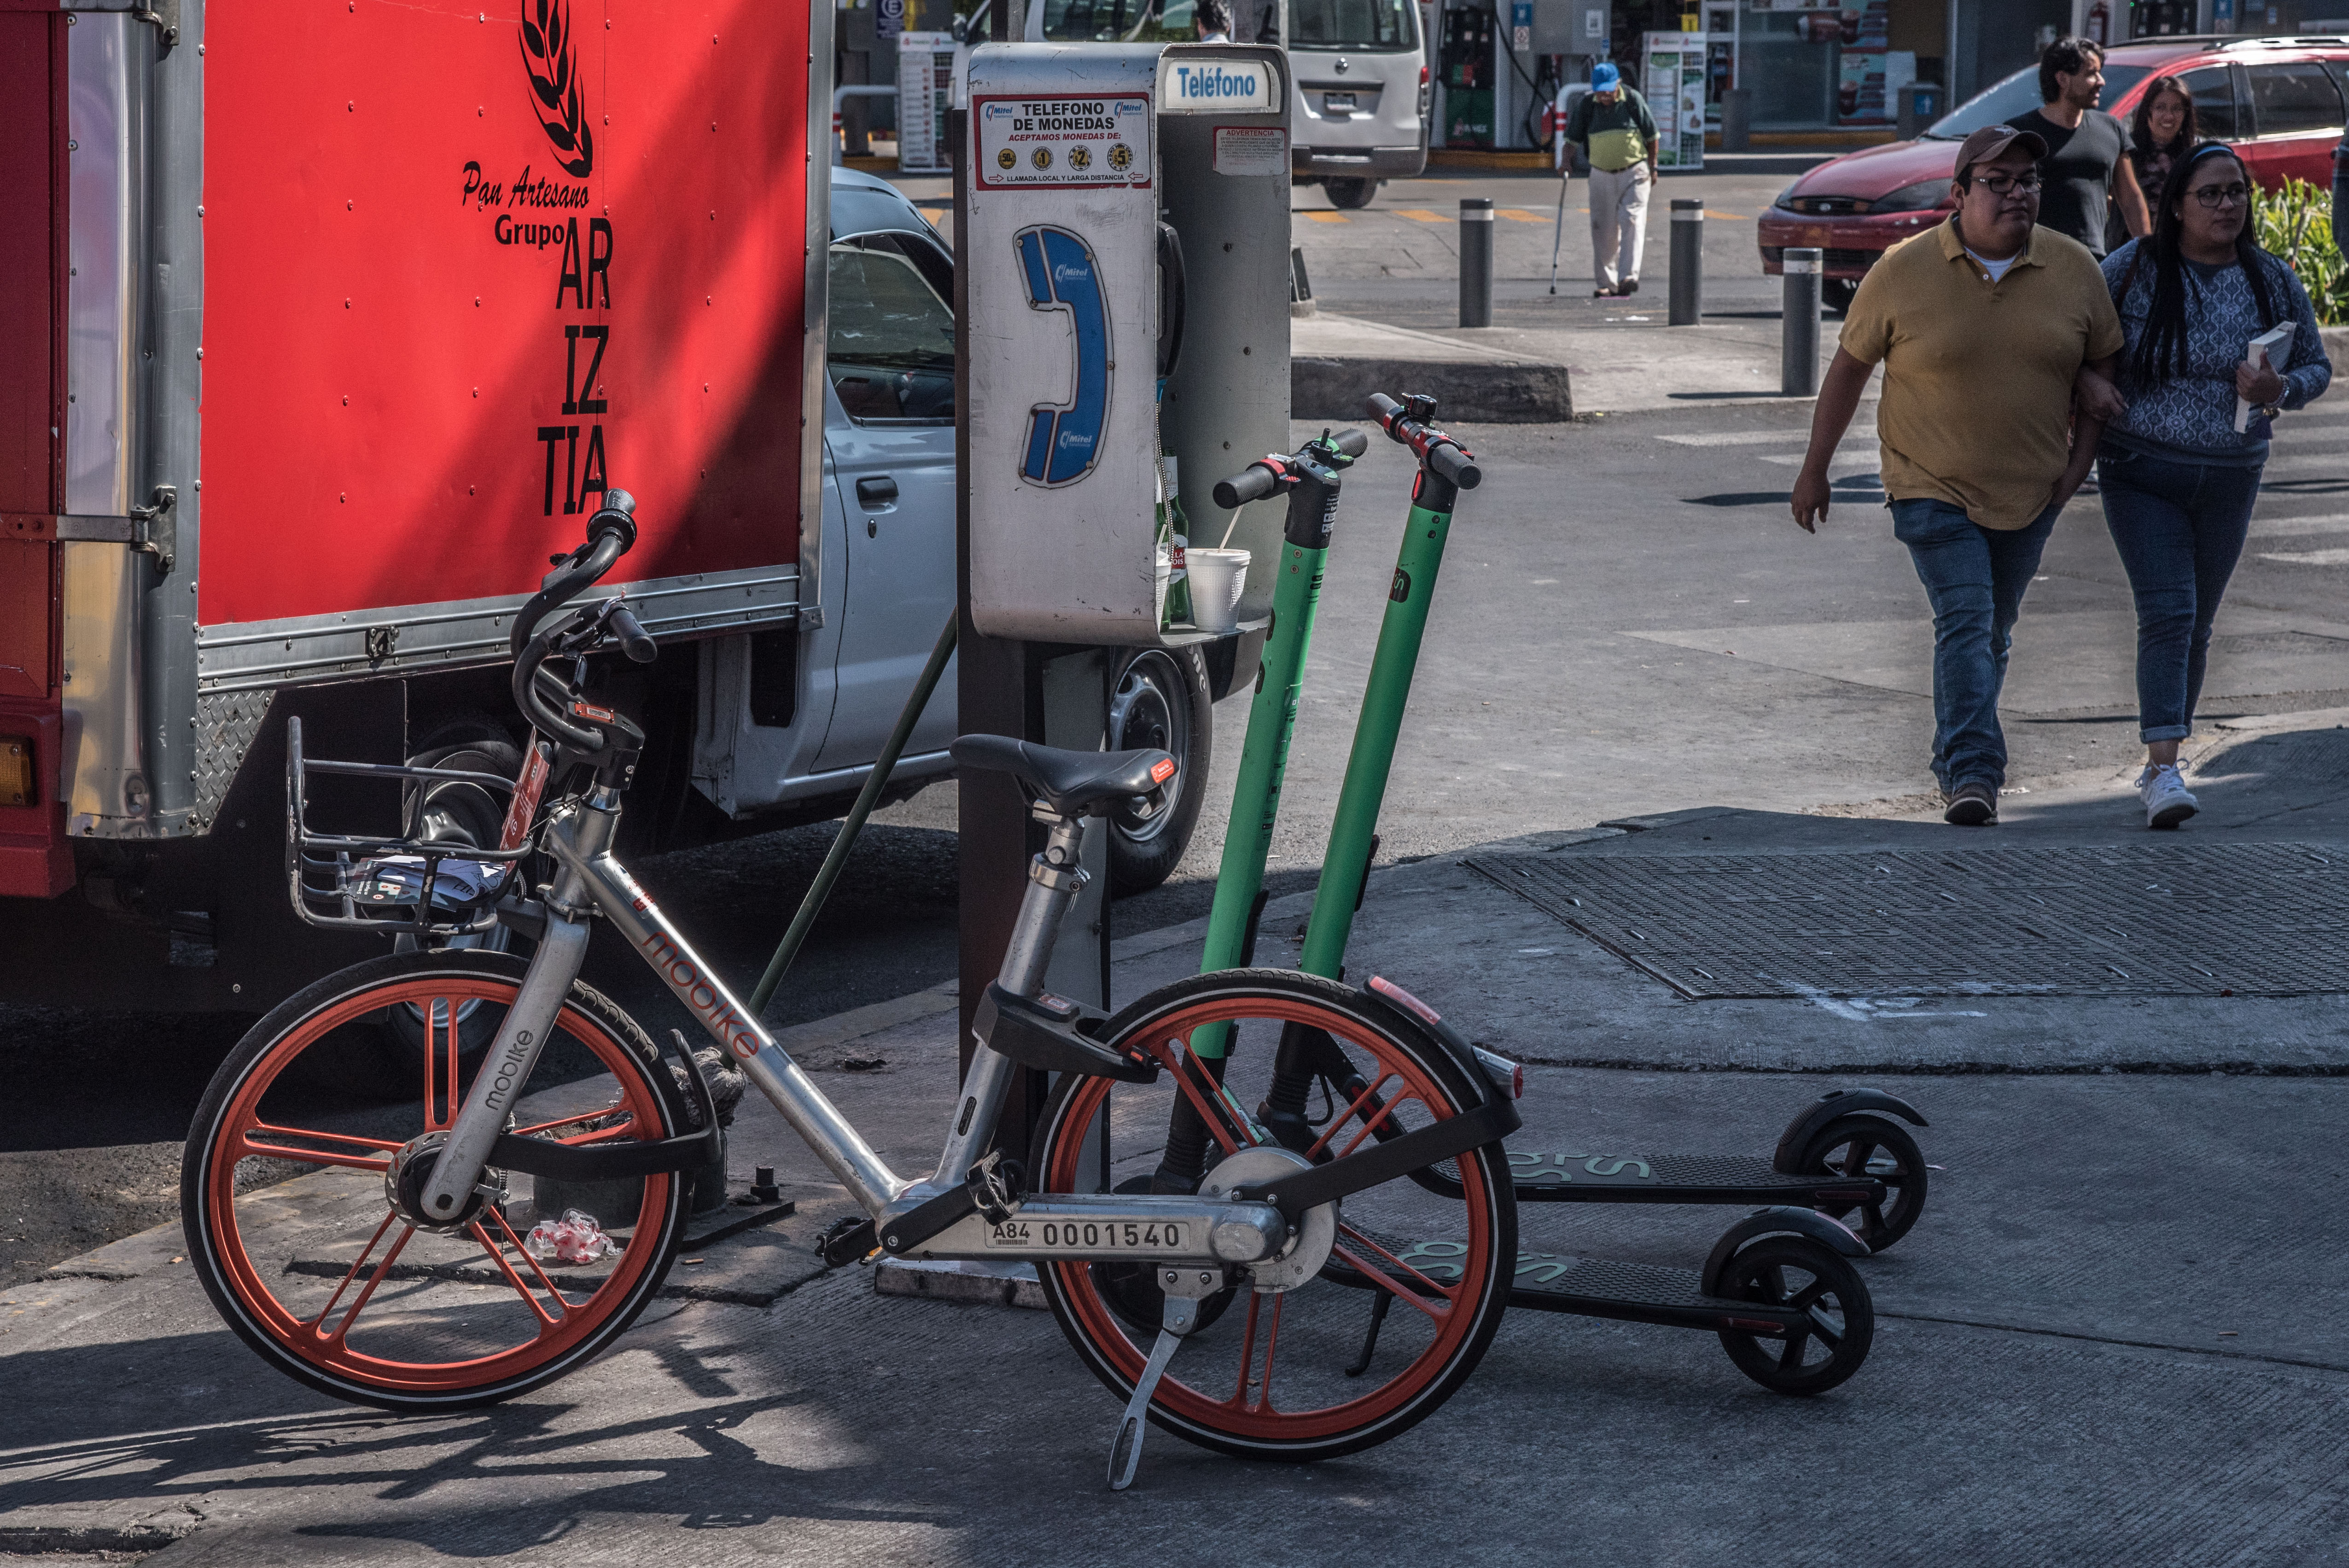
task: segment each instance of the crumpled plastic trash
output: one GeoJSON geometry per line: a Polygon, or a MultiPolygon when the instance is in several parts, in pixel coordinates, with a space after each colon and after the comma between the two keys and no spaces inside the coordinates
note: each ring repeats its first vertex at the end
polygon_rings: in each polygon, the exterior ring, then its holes
{"type": "Polygon", "coordinates": [[[551,1258],[564,1264],[590,1264],[623,1252],[622,1243],[605,1233],[595,1216],[575,1209],[566,1210],[559,1220],[539,1220],[524,1240],[531,1255],[543,1261],[551,1258]]]}

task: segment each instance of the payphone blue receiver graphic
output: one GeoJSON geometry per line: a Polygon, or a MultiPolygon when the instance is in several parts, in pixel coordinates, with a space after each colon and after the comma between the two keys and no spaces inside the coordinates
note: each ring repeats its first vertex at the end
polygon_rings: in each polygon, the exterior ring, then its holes
{"type": "Polygon", "coordinates": [[[1027,481],[1048,489],[1081,481],[1095,465],[1107,420],[1110,385],[1111,340],[1107,309],[1095,253],[1081,237],[1061,227],[1038,224],[1015,235],[1030,309],[1067,314],[1073,366],[1071,399],[1066,405],[1037,404],[1031,407],[1020,476],[1027,481]]]}

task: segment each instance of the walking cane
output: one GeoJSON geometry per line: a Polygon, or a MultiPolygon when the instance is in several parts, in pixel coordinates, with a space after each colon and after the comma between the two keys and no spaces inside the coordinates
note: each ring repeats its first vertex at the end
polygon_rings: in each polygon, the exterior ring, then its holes
{"type": "Polygon", "coordinates": [[[1561,181],[1554,237],[1548,292],[1553,297],[1557,293],[1557,281],[1559,255],[1562,243],[1563,218],[1570,185],[1571,160],[1561,162],[1561,181]]]}

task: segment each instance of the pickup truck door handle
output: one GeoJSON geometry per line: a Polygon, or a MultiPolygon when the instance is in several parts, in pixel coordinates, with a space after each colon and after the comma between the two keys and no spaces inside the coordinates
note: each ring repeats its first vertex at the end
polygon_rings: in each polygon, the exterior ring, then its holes
{"type": "Polygon", "coordinates": [[[859,479],[855,487],[859,502],[868,509],[876,509],[893,504],[898,500],[899,490],[896,481],[889,475],[859,479]]]}

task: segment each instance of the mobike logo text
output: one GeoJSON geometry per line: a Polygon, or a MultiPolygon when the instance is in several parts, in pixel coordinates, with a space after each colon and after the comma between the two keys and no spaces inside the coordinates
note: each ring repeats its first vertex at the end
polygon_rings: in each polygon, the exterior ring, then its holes
{"type": "Polygon", "coordinates": [[[744,1061],[758,1057],[763,1043],[757,1029],[673,942],[656,931],[646,935],[641,948],[653,967],[721,1043],[744,1061]]]}

